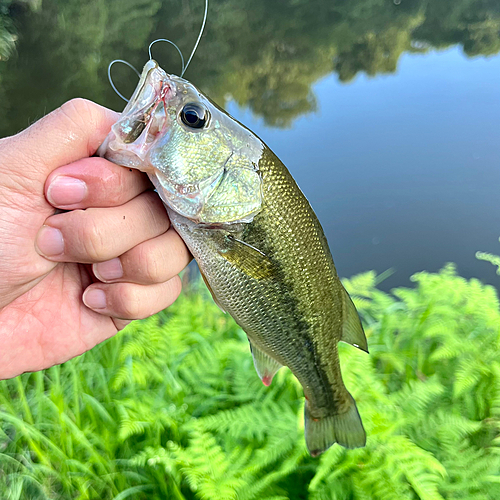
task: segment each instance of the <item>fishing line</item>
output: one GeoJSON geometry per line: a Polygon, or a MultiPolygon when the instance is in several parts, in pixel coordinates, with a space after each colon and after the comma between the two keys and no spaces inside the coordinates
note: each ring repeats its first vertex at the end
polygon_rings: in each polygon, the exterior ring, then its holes
{"type": "Polygon", "coordinates": [[[184,67],[182,72],[180,76],[183,77],[183,76],[189,65],[197,49],[204,31],[204,30],[206,23],[208,12],[208,0],[205,0],[205,10],[203,19],[199,35],[196,42],[191,54],[185,67],[184,67]]]}
{"type": "Polygon", "coordinates": [[[108,67],[108,79],[113,89],[116,93],[121,98],[128,103],[130,101],[126,98],[119,92],[114,83],[111,76],[111,69],[114,64],[118,62],[122,63],[133,69],[136,74],[140,79],[140,74],[136,68],[131,64],[128,62],[124,60],[118,59],[111,61],[108,67]]]}
{"type": "MultiPolygon", "coordinates": [[[[199,34],[187,63],[186,64],[181,50],[175,43],[168,39],[158,39],[151,42],[148,49],[149,59],[152,60],[152,46],[158,42],[166,42],[172,45],[177,51],[181,59],[181,76],[182,78],[189,66],[198,47],[205,29],[208,13],[209,1],[205,0],[205,7],[204,14],[199,34]]],[[[141,76],[137,69],[130,63],[124,60],[117,59],[110,62],[108,66],[108,79],[113,89],[118,96],[128,103],[129,101],[116,87],[111,76],[111,69],[114,64],[118,62],[122,63],[133,69],[139,78],[141,76]]]]}
{"type": "Polygon", "coordinates": [[[153,41],[149,46],[148,52],[150,61],[152,59],[152,55],[151,50],[154,44],[161,41],[166,42],[170,44],[175,47],[180,56],[182,65],[181,70],[180,76],[183,77],[197,49],[202,37],[205,27],[207,19],[208,13],[208,0],[205,0],[205,9],[202,23],[201,28],[193,49],[189,58],[186,65],[184,59],[182,52],[178,46],[172,41],[168,39],[158,39],[153,41]]]}
{"type": "Polygon", "coordinates": [[[149,59],[152,60],[152,56],[151,49],[154,44],[158,42],[166,42],[170,44],[175,47],[180,56],[181,60],[182,67],[181,68],[181,77],[185,70],[185,63],[183,55],[180,49],[173,41],[166,39],[161,38],[163,39],[157,39],[150,43],[148,51],[149,55],[149,59]]]}

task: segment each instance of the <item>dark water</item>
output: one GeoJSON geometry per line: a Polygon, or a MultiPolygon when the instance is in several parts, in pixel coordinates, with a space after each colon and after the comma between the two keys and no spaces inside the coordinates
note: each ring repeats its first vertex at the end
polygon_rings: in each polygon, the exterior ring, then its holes
{"type": "MultiPolygon", "coordinates": [[[[333,2],[325,0],[212,0],[206,32],[186,76],[265,140],[290,169],[314,207],[324,227],[340,274],[345,277],[370,269],[396,271],[384,284],[385,288],[409,284],[410,275],[421,270],[436,271],[448,261],[456,262],[461,275],[498,285],[500,281],[492,265],[475,260],[476,250],[500,253],[500,2],[496,0],[348,0],[333,2]]],[[[13,134],[71,97],[82,96],[118,110],[124,106],[107,83],[106,68],[111,59],[124,58],[140,68],[147,59],[147,44],[158,37],[175,39],[187,56],[197,36],[202,14],[202,0],[106,0],[48,0],[24,2],[0,1],[0,136],[13,134]]],[[[177,53],[167,46],[155,46],[154,55],[168,72],[179,72],[177,53]]],[[[116,67],[113,72],[117,86],[126,94],[132,92],[137,79],[129,69],[116,67]]]]}

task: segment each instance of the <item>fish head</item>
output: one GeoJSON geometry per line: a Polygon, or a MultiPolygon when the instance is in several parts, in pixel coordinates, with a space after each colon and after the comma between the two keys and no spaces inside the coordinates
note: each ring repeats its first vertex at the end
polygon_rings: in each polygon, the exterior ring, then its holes
{"type": "Polygon", "coordinates": [[[251,132],[220,108],[188,81],[178,76],[168,74],[151,59],[144,67],[139,83],[130,100],[98,152],[101,156],[120,165],[138,169],[148,173],[163,200],[172,210],[193,221],[203,224],[222,224],[248,222],[260,211],[263,202],[262,183],[258,165],[263,149],[261,141],[251,132]]]}

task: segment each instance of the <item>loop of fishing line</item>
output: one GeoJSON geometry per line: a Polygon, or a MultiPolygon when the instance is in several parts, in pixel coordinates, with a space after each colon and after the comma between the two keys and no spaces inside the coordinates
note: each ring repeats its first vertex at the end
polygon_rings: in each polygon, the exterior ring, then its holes
{"type": "MultiPolygon", "coordinates": [[[[206,24],[208,13],[208,0],[205,0],[205,10],[199,34],[187,63],[185,63],[184,57],[179,47],[173,42],[167,39],[158,39],[151,42],[148,49],[149,59],[152,60],[152,46],[158,42],[166,42],[175,47],[181,58],[181,72],[180,76],[183,77],[191,62],[201,40],[206,24]]],[[[133,69],[140,79],[141,76],[137,69],[131,64],[124,60],[117,59],[110,62],[108,66],[108,79],[113,89],[119,97],[121,97],[126,103],[130,101],[122,95],[116,87],[111,76],[111,69],[114,64],[118,62],[122,63],[133,69]]]]}
{"type": "Polygon", "coordinates": [[[111,61],[109,65],[108,66],[108,79],[113,89],[118,96],[128,103],[130,101],[126,98],[119,92],[114,83],[111,76],[111,69],[114,64],[118,62],[126,65],[132,69],[133,69],[136,74],[140,79],[140,74],[136,68],[131,64],[128,62],[124,60],[118,59],[114,59],[116,60],[111,61]]]}
{"type": "Polygon", "coordinates": [[[163,39],[157,39],[150,43],[148,51],[149,55],[149,59],[152,60],[152,54],[151,50],[153,45],[158,42],[166,42],[170,44],[175,47],[175,48],[179,54],[181,59],[181,77],[184,72],[185,68],[185,61],[182,53],[180,49],[173,41],[167,39],[161,38],[163,39]]]}
{"type": "Polygon", "coordinates": [[[151,49],[154,44],[161,41],[166,42],[174,46],[179,54],[181,58],[182,67],[180,76],[183,77],[197,49],[202,37],[205,27],[207,19],[208,13],[208,0],[205,0],[205,9],[203,18],[202,23],[199,34],[189,58],[186,64],[185,63],[183,55],[180,49],[175,43],[168,39],[160,39],[154,40],[149,46],[148,52],[150,61],[152,58],[151,49]]]}

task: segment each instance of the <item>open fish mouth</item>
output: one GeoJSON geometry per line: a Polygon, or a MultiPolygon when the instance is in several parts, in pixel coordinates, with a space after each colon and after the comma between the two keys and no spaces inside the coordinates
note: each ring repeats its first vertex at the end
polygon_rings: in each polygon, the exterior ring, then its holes
{"type": "Polygon", "coordinates": [[[160,68],[156,61],[150,59],[144,68],[139,83],[119,119],[112,127],[111,132],[99,149],[98,154],[110,160],[129,167],[137,168],[143,171],[149,171],[148,164],[145,160],[151,148],[160,136],[164,136],[168,129],[168,104],[176,95],[176,86],[170,75],[160,68]]]}
{"type": "Polygon", "coordinates": [[[147,173],[163,200],[172,210],[193,221],[210,225],[250,221],[261,208],[263,203],[262,180],[257,166],[262,153],[262,143],[213,103],[188,81],[178,76],[167,74],[153,59],[144,66],[137,88],[105,141],[98,150],[99,155],[122,166],[135,168],[147,173]]]}

